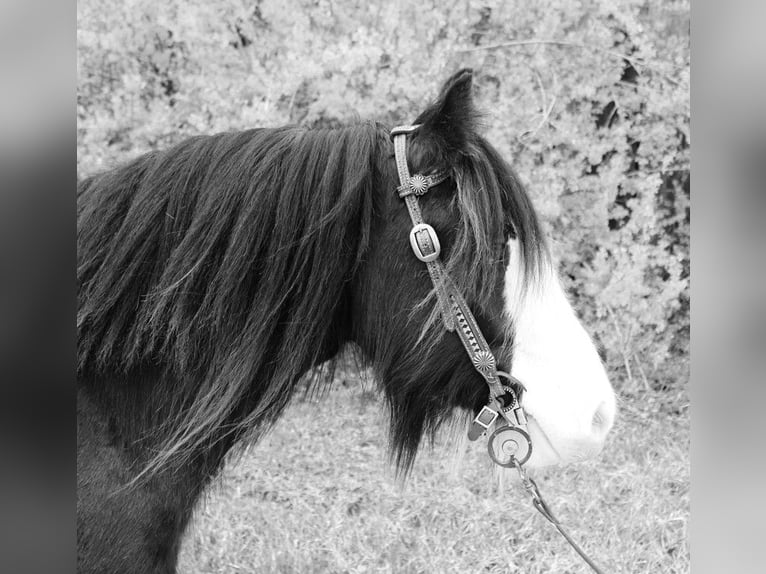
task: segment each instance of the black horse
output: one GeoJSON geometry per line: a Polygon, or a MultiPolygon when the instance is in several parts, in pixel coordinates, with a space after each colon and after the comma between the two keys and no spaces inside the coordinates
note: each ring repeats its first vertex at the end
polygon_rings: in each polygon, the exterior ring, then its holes
{"type": "MultiPolygon", "coordinates": [[[[227,453],[246,435],[256,438],[276,422],[307,373],[313,386],[329,382],[315,367],[334,358],[347,343],[354,343],[371,366],[390,406],[392,455],[400,471],[408,472],[423,437],[435,431],[457,407],[472,416],[487,402],[487,387],[462,349],[459,339],[434,319],[436,304],[426,267],[410,251],[408,210],[395,191],[399,182],[388,127],[370,121],[337,129],[259,129],[192,138],[166,151],[149,153],[119,168],[83,180],[78,187],[78,569],[82,572],[174,572],[180,540],[198,497],[220,469],[227,453]]],[[[552,270],[533,205],[509,166],[477,131],[471,95],[472,73],[464,69],[447,81],[438,99],[415,120],[421,127],[408,136],[408,162],[414,174],[446,170],[449,176],[420,200],[424,217],[439,233],[445,266],[476,317],[501,366],[510,371],[524,350],[520,337],[524,303],[552,310],[545,286],[552,270]]],[[[524,373],[531,416],[541,422],[532,428],[562,461],[580,456],[561,446],[569,438],[533,373],[524,373]]],[[[594,405],[568,401],[566,409],[582,411],[600,448],[614,412],[602,383],[594,405]]],[[[594,396],[581,388],[567,396],[594,396]]]]}

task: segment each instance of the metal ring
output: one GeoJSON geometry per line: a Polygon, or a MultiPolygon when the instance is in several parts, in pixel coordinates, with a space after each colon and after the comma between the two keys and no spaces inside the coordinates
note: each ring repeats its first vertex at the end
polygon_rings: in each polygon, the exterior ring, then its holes
{"type": "Polygon", "coordinates": [[[532,452],[532,442],[528,433],[521,428],[508,425],[497,428],[490,436],[487,445],[490,458],[497,464],[506,468],[513,468],[516,464],[523,465],[529,460],[532,452]]]}

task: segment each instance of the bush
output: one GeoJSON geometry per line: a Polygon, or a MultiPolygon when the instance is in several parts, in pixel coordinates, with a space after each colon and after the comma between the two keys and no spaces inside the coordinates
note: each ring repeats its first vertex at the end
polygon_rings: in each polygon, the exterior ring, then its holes
{"type": "Polygon", "coordinates": [[[654,3],[635,0],[521,3],[466,0],[404,6],[348,0],[259,0],[248,2],[187,0],[149,1],[84,0],[78,4],[78,171],[80,176],[195,134],[281,124],[332,125],[358,117],[374,117],[396,124],[412,120],[447,75],[463,65],[475,68],[480,108],[487,110],[487,136],[513,164],[525,182],[553,238],[554,251],[571,294],[591,332],[607,350],[607,361],[624,396],[664,391],[670,400],[683,394],[688,377],[689,303],[689,1],[654,3]]]}

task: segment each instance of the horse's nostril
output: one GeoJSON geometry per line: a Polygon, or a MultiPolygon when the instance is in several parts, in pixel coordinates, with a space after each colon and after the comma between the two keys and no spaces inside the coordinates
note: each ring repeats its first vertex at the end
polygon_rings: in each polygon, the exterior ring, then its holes
{"type": "Polygon", "coordinates": [[[599,436],[605,435],[611,427],[612,421],[612,417],[609,411],[608,405],[606,402],[602,402],[596,410],[592,419],[592,429],[593,433],[599,436]]]}

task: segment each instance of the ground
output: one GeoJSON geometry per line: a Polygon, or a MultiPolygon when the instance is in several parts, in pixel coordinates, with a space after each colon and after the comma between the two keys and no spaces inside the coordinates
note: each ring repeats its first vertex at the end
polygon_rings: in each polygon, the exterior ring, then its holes
{"type": "MultiPolygon", "coordinates": [[[[448,436],[440,436],[433,447],[423,449],[408,480],[397,480],[387,458],[387,420],[383,403],[362,378],[350,371],[341,373],[325,396],[296,400],[271,433],[232,462],[201,504],[185,539],[178,571],[186,573],[481,573],[584,573],[590,571],[548,522],[534,510],[518,479],[512,475],[495,480],[484,442],[467,443],[457,465],[448,436]]],[[[595,461],[531,472],[555,514],[605,573],[689,573],[688,523],[689,517],[689,404],[669,404],[666,396],[649,394],[640,400],[623,398],[616,424],[604,451],[595,461]]]]}

